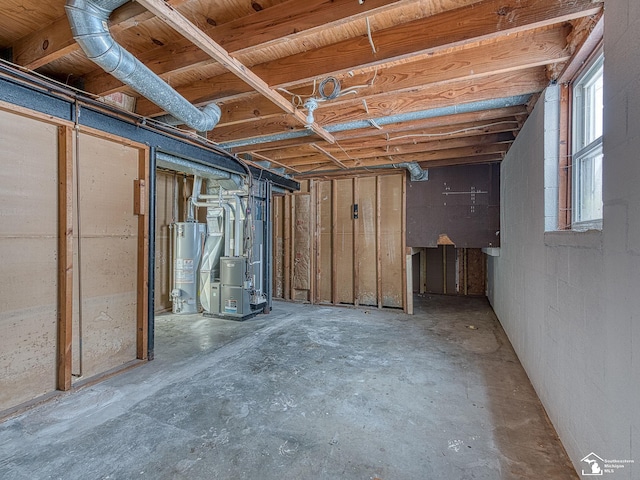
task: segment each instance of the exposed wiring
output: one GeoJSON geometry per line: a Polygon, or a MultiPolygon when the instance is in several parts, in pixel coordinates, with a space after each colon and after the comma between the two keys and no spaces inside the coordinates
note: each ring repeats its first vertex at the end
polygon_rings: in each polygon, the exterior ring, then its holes
{"type": "Polygon", "coordinates": [[[367,16],[366,21],[367,31],[369,42],[371,46],[373,54],[376,54],[377,52],[372,36],[371,27],[370,22],[368,17],[367,16]]]}
{"type": "Polygon", "coordinates": [[[454,131],[440,133],[428,134],[411,134],[395,137],[387,137],[387,141],[391,141],[396,140],[407,138],[426,137],[437,137],[458,134],[481,129],[489,127],[494,126],[505,124],[511,124],[516,123],[513,121],[501,121],[479,126],[462,129],[454,131]]]}
{"type": "Polygon", "coordinates": [[[332,100],[339,97],[341,93],[341,86],[339,80],[331,76],[324,79],[320,84],[318,88],[318,92],[321,98],[326,101],[328,100],[332,100]],[[325,90],[325,89],[328,84],[332,84],[333,87],[331,92],[328,95],[325,90]]]}

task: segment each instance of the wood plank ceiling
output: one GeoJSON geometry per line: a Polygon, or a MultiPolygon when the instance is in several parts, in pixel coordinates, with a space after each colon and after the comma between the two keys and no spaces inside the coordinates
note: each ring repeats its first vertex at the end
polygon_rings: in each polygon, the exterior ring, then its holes
{"type": "MultiPolygon", "coordinates": [[[[415,161],[424,167],[501,161],[542,90],[579,61],[577,53],[592,31],[602,28],[603,1],[585,0],[141,0],[127,3],[112,14],[109,27],[115,39],[196,106],[217,102],[223,113],[219,126],[207,134],[209,139],[244,158],[295,175],[359,169],[415,161]],[[319,100],[311,129],[305,127],[305,102],[311,98],[319,100]]],[[[0,48],[11,62],[100,96],[138,95],[88,60],[73,39],[64,10],[64,0],[52,0],[44,7],[41,0],[2,0],[0,20],[0,48]]],[[[146,98],[136,98],[134,112],[149,118],[164,113],[146,98]]]]}

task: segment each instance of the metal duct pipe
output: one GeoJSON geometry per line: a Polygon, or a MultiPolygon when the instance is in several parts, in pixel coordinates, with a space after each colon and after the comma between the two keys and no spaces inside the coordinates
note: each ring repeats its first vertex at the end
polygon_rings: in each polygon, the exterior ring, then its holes
{"type": "Polygon", "coordinates": [[[410,180],[414,182],[427,181],[429,177],[428,170],[423,170],[418,163],[414,162],[403,162],[405,163],[393,164],[394,168],[405,168],[410,174],[410,180]]]}
{"type": "Polygon", "coordinates": [[[207,105],[202,111],[194,106],[114,40],[109,31],[107,22],[113,10],[128,2],[128,0],[67,0],[65,7],[74,38],[90,60],[187,125],[200,132],[210,131],[217,124],[221,116],[220,108],[214,104],[207,105]]]}
{"type": "MultiPolygon", "coordinates": [[[[377,125],[382,126],[410,121],[422,120],[456,114],[474,112],[525,104],[529,101],[532,95],[520,95],[505,98],[485,100],[415,112],[411,112],[383,117],[373,119],[377,125]]],[[[297,130],[295,131],[223,143],[218,146],[228,150],[234,148],[271,142],[313,136],[314,132],[307,130],[297,130]]],[[[357,120],[350,122],[324,126],[327,132],[334,133],[366,128],[371,128],[370,120],[357,120]]]]}

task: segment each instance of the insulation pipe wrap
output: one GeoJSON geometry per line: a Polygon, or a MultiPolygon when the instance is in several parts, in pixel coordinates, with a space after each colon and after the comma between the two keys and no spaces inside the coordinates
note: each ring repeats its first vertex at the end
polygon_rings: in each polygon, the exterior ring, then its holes
{"type": "Polygon", "coordinates": [[[74,38],[90,60],[121,81],[190,127],[200,132],[210,131],[217,124],[221,116],[220,108],[214,104],[207,105],[202,111],[193,105],[114,40],[109,31],[107,22],[111,13],[117,8],[128,2],[128,0],[68,0],[65,7],[74,38]]]}

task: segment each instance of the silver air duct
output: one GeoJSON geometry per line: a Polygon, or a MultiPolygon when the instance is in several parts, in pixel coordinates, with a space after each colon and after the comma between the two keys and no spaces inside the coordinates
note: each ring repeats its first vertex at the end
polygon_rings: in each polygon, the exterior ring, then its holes
{"type": "Polygon", "coordinates": [[[220,108],[214,104],[207,105],[202,111],[194,106],[114,40],[109,31],[107,21],[114,10],[130,0],[68,0],[65,7],[74,38],[90,60],[152,102],[190,127],[200,132],[210,131],[217,124],[221,116],[220,108]]]}
{"type": "Polygon", "coordinates": [[[404,163],[392,164],[396,168],[405,168],[410,174],[410,180],[414,182],[424,181],[428,181],[428,170],[423,170],[418,163],[412,162],[406,162],[404,163]]]}

